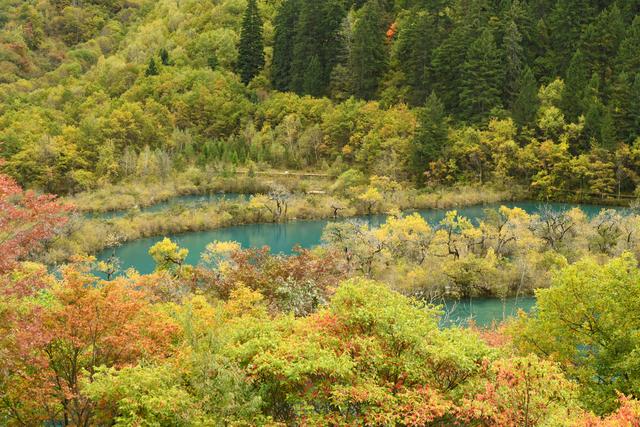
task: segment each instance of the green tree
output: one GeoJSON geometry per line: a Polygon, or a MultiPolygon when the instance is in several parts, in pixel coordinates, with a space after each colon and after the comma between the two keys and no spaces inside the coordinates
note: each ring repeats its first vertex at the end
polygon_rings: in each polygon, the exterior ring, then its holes
{"type": "Polygon", "coordinates": [[[548,72],[552,75],[563,75],[569,64],[572,55],[578,47],[583,26],[588,23],[594,13],[594,9],[593,2],[586,0],[557,0],[546,20],[548,23],[549,47],[544,54],[546,62],[550,65],[548,72]]]}
{"type": "Polygon", "coordinates": [[[636,99],[638,92],[634,93],[634,80],[625,72],[621,72],[617,77],[611,88],[611,96],[609,106],[615,126],[617,130],[617,137],[622,141],[632,143],[638,133],[638,113],[635,109],[636,99]]]}
{"type": "Polygon", "coordinates": [[[369,100],[374,98],[378,90],[379,84],[387,65],[387,56],[383,14],[379,0],[369,0],[360,11],[360,15],[354,27],[351,50],[350,65],[353,81],[353,91],[357,97],[369,100]]]}
{"type": "Polygon", "coordinates": [[[408,12],[400,22],[397,40],[393,46],[393,65],[399,69],[403,76],[403,83],[406,87],[406,96],[409,103],[413,105],[422,105],[428,96],[431,85],[430,76],[430,64],[434,49],[438,46],[439,38],[436,29],[436,17],[419,7],[408,12]]]}
{"type": "Polygon", "coordinates": [[[149,62],[148,66],[145,72],[146,77],[147,76],[157,76],[159,73],[155,58],[152,57],[149,62]]]}
{"type": "Polygon", "coordinates": [[[218,61],[217,57],[213,52],[207,59],[207,63],[208,67],[212,70],[215,70],[218,66],[218,61]]]}
{"type": "Polygon", "coordinates": [[[262,19],[258,9],[256,0],[249,0],[244,14],[238,50],[238,71],[243,82],[247,84],[258,74],[263,67],[265,62],[264,55],[264,47],[262,33],[262,19]]]}
{"type": "Polygon", "coordinates": [[[539,106],[538,91],[538,85],[531,69],[527,65],[518,79],[517,84],[518,92],[511,108],[513,117],[516,123],[520,126],[532,125],[535,121],[536,114],[539,106]]]}
{"type": "Polygon", "coordinates": [[[600,92],[601,82],[598,74],[594,72],[589,84],[586,89],[586,94],[583,103],[585,110],[585,115],[584,134],[585,142],[584,149],[588,148],[589,144],[594,141],[605,147],[612,147],[614,140],[613,119],[611,113],[602,102],[600,92]]]}
{"type": "Polygon", "coordinates": [[[640,311],[640,273],[637,262],[632,255],[628,254],[602,265],[592,260],[585,260],[564,269],[556,275],[550,288],[537,292],[537,312],[531,318],[521,320],[513,329],[517,345],[526,352],[532,351],[542,355],[553,355],[570,377],[576,379],[581,386],[582,399],[592,409],[600,413],[610,411],[616,407],[618,391],[625,394],[635,393],[639,385],[640,360],[637,356],[637,349],[640,344],[638,335],[628,332],[639,329],[638,318],[628,314],[640,311]]]}
{"type": "Polygon", "coordinates": [[[459,102],[462,110],[462,118],[469,121],[480,122],[487,120],[492,109],[501,107],[501,97],[504,80],[504,73],[501,59],[502,55],[496,46],[494,37],[490,29],[485,29],[479,37],[473,42],[469,48],[463,68],[459,102]]]}
{"type": "Polygon", "coordinates": [[[465,23],[460,23],[454,27],[449,35],[434,51],[431,63],[431,68],[433,73],[434,87],[448,110],[456,114],[461,113],[461,107],[459,103],[460,97],[460,89],[464,66],[468,48],[473,41],[473,35],[476,30],[473,25],[465,23]]]}
{"type": "Polygon", "coordinates": [[[638,46],[640,46],[640,14],[634,18],[634,19],[620,45],[619,51],[615,62],[619,72],[626,72],[632,75],[640,72],[640,56],[638,53],[638,46]]]}
{"type": "Polygon", "coordinates": [[[318,97],[324,93],[325,89],[323,69],[319,56],[314,54],[309,59],[304,75],[302,90],[303,93],[318,97]]]}
{"type": "Polygon", "coordinates": [[[572,58],[567,71],[564,88],[562,94],[561,107],[567,118],[571,121],[576,121],[579,116],[585,112],[583,103],[585,95],[585,91],[589,83],[590,73],[585,57],[580,49],[575,52],[572,58]]]}
{"type": "Polygon", "coordinates": [[[504,101],[505,105],[511,105],[519,91],[519,87],[518,83],[523,71],[524,61],[524,51],[522,45],[522,35],[519,30],[517,24],[512,20],[507,26],[503,39],[503,48],[505,55],[505,70],[504,101]]]}
{"type": "Polygon", "coordinates": [[[319,96],[327,94],[331,75],[334,67],[338,62],[342,50],[340,28],[346,12],[344,6],[340,0],[329,0],[322,2],[311,0],[303,0],[300,10],[300,14],[295,27],[295,34],[291,67],[291,88],[298,93],[319,96]]]}
{"type": "Polygon", "coordinates": [[[448,126],[444,106],[435,93],[433,91],[427,100],[425,105],[418,114],[418,124],[412,146],[412,169],[418,180],[422,181],[422,174],[428,167],[429,163],[438,160],[441,156],[442,152],[446,145],[448,138],[448,126]]]}
{"type": "Polygon", "coordinates": [[[168,50],[165,48],[161,48],[159,54],[160,58],[163,65],[166,66],[170,65],[170,62],[168,50]]]}
{"type": "Polygon", "coordinates": [[[273,52],[271,75],[272,82],[275,88],[280,91],[286,91],[291,90],[292,69],[293,55],[296,25],[300,11],[300,0],[285,0],[279,8],[274,21],[275,30],[273,52]]]}
{"type": "Polygon", "coordinates": [[[598,73],[603,85],[607,85],[612,78],[611,58],[614,58],[618,50],[620,43],[624,36],[624,22],[619,8],[615,2],[611,7],[605,10],[583,31],[582,36],[581,48],[590,71],[598,73]]]}

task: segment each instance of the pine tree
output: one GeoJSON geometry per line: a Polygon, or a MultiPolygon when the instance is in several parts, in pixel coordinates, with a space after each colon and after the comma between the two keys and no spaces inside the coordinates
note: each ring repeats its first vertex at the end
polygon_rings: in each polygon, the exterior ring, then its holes
{"type": "Polygon", "coordinates": [[[396,42],[394,43],[393,60],[394,67],[401,71],[404,84],[407,88],[407,101],[413,105],[423,105],[431,89],[430,64],[434,49],[437,47],[440,38],[437,29],[435,16],[428,12],[417,8],[409,12],[400,23],[400,27],[396,42]]]}
{"type": "Polygon", "coordinates": [[[600,125],[599,133],[601,146],[607,149],[611,150],[615,147],[616,139],[616,132],[612,115],[610,111],[603,106],[604,113],[600,125]]]}
{"type": "Polygon", "coordinates": [[[242,81],[247,85],[260,71],[264,65],[264,47],[262,35],[262,20],[257,5],[256,0],[248,0],[247,7],[243,19],[240,39],[238,51],[238,70],[242,81]]]}
{"type": "Polygon", "coordinates": [[[433,74],[434,86],[446,108],[453,113],[461,113],[459,106],[459,93],[467,49],[472,39],[472,31],[469,27],[463,26],[456,26],[448,37],[443,42],[434,52],[431,67],[433,74]]]}
{"type": "Polygon", "coordinates": [[[612,58],[617,54],[620,43],[624,36],[624,24],[620,10],[615,3],[611,7],[605,10],[596,18],[594,22],[587,26],[582,35],[581,49],[590,70],[597,72],[604,89],[612,78],[610,63],[612,58]]]}
{"type": "Polygon", "coordinates": [[[631,135],[630,134],[630,139],[633,140],[640,137],[640,72],[635,75],[633,84],[631,88],[631,100],[632,100],[630,108],[631,112],[629,114],[633,121],[633,131],[631,135]]]}
{"type": "Polygon", "coordinates": [[[636,119],[633,114],[633,99],[632,86],[633,82],[627,73],[623,71],[616,79],[611,89],[611,95],[609,107],[615,127],[617,137],[622,141],[632,143],[636,132],[635,126],[636,119]]]}
{"type": "Polygon", "coordinates": [[[640,71],[640,55],[639,51],[640,41],[640,14],[634,18],[634,19],[625,36],[620,45],[618,55],[616,59],[616,64],[619,72],[627,72],[630,76],[634,75],[640,71]]]}
{"type": "Polygon", "coordinates": [[[602,145],[602,129],[605,121],[605,117],[608,112],[601,100],[600,93],[600,79],[597,73],[593,73],[592,77],[585,91],[585,97],[583,102],[585,113],[585,122],[583,134],[584,138],[583,143],[582,150],[586,150],[593,141],[602,145]]]}
{"type": "Polygon", "coordinates": [[[465,114],[460,103],[460,94],[467,52],[470,46],[476,39],[488,22],[490,9],[487,0],[457,0],[454,6],[456,16],[462,17],[454,22],[454,26],[449,35],[434,51],[431,66],[435,90],[449,112],[460,115],[465,114]]]}
{"type": "Polygon", "coordinates": [[[369,0],[361,9],[361,14],[355,25],[351,50],[350,67],[353,78],[353,88],[355,96],[368,100],[372,100],[377,92],[380,81],[385,71],[387,62],[385,31],[382,11],[378,0],[369,0]]]}
{"type": "Polygon", "coordinates": [[[344,17],[339,33],[340,39],[339,45],[341,49],[337,53],[337,61],[331,73],[330,78],[329,94],[332,99],[336,101],[341,102],[352,96],[353,90],[353,80],[349,66],[351,43],[353,36],[351,22],[348,17],[344,17]]]}
{"type": "Polygon", "coordinates": [[[157,76],[159,73],[156,63],[154,58],[152,57],[149,62],[148,66],[145,72],[146,77],[147,76],[157,76]]]}
{"type": "Polygon", "coordinates": [[[312,55],[305,70],[302,88],[303,93],[318,97],[324,93],[325,87],[324,83],[322,66],[318,55],[312,55]]]}
{"type": "Polygon", "coordinates": [[[327,94],[331,75],[334,67],[338,62],[342,50],[340,30],[345,14],[345,10],[341,0],[327,0],[322,2],[315,0],[303,0],[295,29],[295,36],[293,50],[293,56],[291,64],[291,89],[300,94],[313,94],[318,96],[327,94]],[[313,88],[314,93],[307,92],[305,88],[313,88]],[[317,63],[310,64],[315,55],[317,63]]]}
{"type": "Polygon", "coordinates": [[[547,50],[545,57],[550,66],[549,72],[552,75],[563,75],[569,64],[572,55],[578,47],[583,26],[587,24],[591,19],[594,13],[594,9],[590,0],[557,0],[548,17],[549,35],[549,45],[551,49],[547,50]]]}
{"type": "Polygon", "coordinates": [[[507,26],[503,39],[503,49],[505,53],[505,77],[504,94],[503,98],[505,105],[510,105],[518,93],[518,80],[522,74],[524,62],[524,52],[522,46],[522,36],[515,22],[511,21],[507,26]]]}
{"type": "Polygon", "coordinates": [[[509,32],[508,28],[513,22],[520,36],[520,40],[519,44],[522,51],[522,58],[523,62],[528,64],[533,62],[539,54],[537,50],[537,37],[535,33],[536,28],[535,21],[533,14],[533,10],[537,10],[530,2],[526,2],[522,0],[509,0],[505,2],[504,20],[507,26],[504,31],[505,36],[509,32]]]}
{"type": "Polygon", "coordinates": [[[166,48],[161,48],[159,54],[161,61],[162,64],[166,66],[170,65],[169,56],[169,54],[166,48]]]}
{"type": "Polygon", "coordinates": [[[566,74],[565,84],[562,95],[561,106],[563,111],[568,119],[575,122],[581,114],[585,112],[583,101],[585,97],[585,90],[589,82],[590,73],[584,56],[581,50],[577,50],[572,58],[566,74]]]}
{"type": "Polygon", "coordinates": [[[462,118],[475,122],[482,122],[487,119],[492,109],[502,107],[501,99],[504,76],[503,66],[501,61],[502,55],[497,47],[491,30],[485,29],[480,36],[470,46],[463,68],[460,96],[460,103],[463,114],[462,118]]]}
{"type": "Polygon", "coordinates": [[[274,40],[272,68],[272,82],[275,88],[280,91],[287,91],[291,90],[292,66],[296,24],[299,17],[300,9],[300,0],[285,0],[279,9],[274,21],[275,31],[274,40]]]}
{"type": "Polygon", "coordinates": [[[413,141],[412,148],[412,157],[411,161],[413,170],[418,181],[422,181],[422,173],[427,169],[430,162],[438,160],[441,157],[443,150],[446,146],[448,138],[448,126],[444,106],[433,91],[428,98],[424,107],[418,112],[418,124],[413,141]]]}
{"type": "Polygon", "coordinates": [[[511,109],[514,120],[520,127],[534,124],[536,114],[539,106],[538,91],[538,85],[531,69],[526,65],[518,79],[517,84],[518,91],[511,109]]]}

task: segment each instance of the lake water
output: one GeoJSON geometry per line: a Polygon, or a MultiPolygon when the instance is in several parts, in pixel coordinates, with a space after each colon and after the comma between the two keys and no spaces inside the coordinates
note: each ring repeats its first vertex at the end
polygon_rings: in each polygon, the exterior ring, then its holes
{"type": "Polygon", "coordinates": [[[451,325],[466,325],[471,320],[481,327],[486,327],[491,326],[493,322],[498,322],[517,315],[520,310],[529,313],[534,306],[536,301],[534,297],[522,297],[518,298],[509,298],[505,300],[501,300],[496,298],[476,298],[470,301],[445,301],[443,308],[444,314],[442,324],[446,326],[451,325]]]}
{"type": "MultiPolygon", "coordinates": [[[[245,248],[259,248],[268,245],[274,253],[291,254],[294,247],[311,248],[320,244],[323,231],[329,220],[315,220],[311,221],[292,221],[281,224],[268,223],[243,225],[208,231],[186,233],[166,236],[190,251],[185,262],[196,265],[207,244],[213,241],[237,241],[245,248]]],[[[528,311],[534,303],[533,297],[517,300],[508,300],[506,306],[498,299],[474,300],[471,304],[459,303],[451,313],[451,320],[474,317],[478,324],[485,325],[494,320],[503,318],[503,314],[514,315],[519,307],[528,311]]],[[[114,249],[108,249],[97,255],[99,259],[107,259],[113,252],[121,261],[122,269],[134,268],[141,273],[151,273],[154,268],[154,262],[148,254],[149,248],[165,236],[160,236],[132,241],[114,249]]],[[[555,210],[567,210],[578,206],[589,216],[595,216],[605,207],[596,205],[557,203],[544,204],[539,202],[516,202],[491,204],[467,207],[457,209],[459,214],[476,221],[483,217],[485,209],[496,209],[503,205],[511,208],[519,207],[530,213],[536,213],[544,206],[548,206],[555,210]]],[[[436,209],[429,209],[416,211],[433,225],[441,221],[448,210],[436,209]]],[[[367,222],[372,226],[378,226],[386,221],[386,215],[371,215],[357,218],[367,222]]]]}
{"type": "MultiPolygon", "coordinates": [[[[207,244],[213,241],[237,241],[245,248],[259,248],[268,245],[274,253],[291,254],[296,244],[303,248],[311,248],[320,244],[323,229],[330,222],[327,220],[314,220],[310,221],[294,221],[278,224],[270,223],[242,225],[207,231],[185,233],[167,236],[189,251],[186,263],[197,264],[207,244]]],[[[154,262],[148,254],[149,248],[162,239],[164,235],[127,242],[115,249],[115,254],[122,262],[123,270],[132,267],[144,274],[152,272],[154,268],[154,262]]],[[[542,206],[549,206],[554,209],[565,210],[578,206],[590,216],[596,215],[604,207],[595,205],[578,205],[561,203],[543,204],[536,202],[516,202],[481,205],[457,209],[460,215],[476,220],[483,217],[485,209],[496,209],[503,205],[511,208],[517,206],[530,213],[537,213],[542,206]]],[[[416,211],[433,225],[441,221],[448,210],[430,209],[416,211]]],[[[386,221],[386,215],[357,217],[373,226],[378,226],[386,221]]],[[[97,255],[99,259],[106,259],[113,253],[113,249],[108,249],[97,255]]]]}

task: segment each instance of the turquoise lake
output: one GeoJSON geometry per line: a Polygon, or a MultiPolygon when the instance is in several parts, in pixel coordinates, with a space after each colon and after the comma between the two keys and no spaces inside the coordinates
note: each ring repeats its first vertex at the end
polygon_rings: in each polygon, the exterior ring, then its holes
{"type": "MultiPolygon", "coordinates": [[[[213,241],[237,241],[245,248],[260,248],[268,245],[274,253],[291,254],[294,247],[311,248],[320,244],[323,230],[329,220],[314,220],[312,221],[292,221],[280,224],[270,223],[243,225],[202,232],[193,232],[166,236],[170,238],[181,246],[190,250],[186,261],[190,264],[197,264],[207,244],[213,241]]],[[[447,310],[452,320],[474,318],[480,326],[489,324],[494,320],[515,314],[518,309],[529,310],[535,302],[533,298],[525,298],[517,301],[508,299],[506,304],[496,299],[484,300],[480,299],[467,303],[459,302],[453,311],[447,310]]],[[[165,236],[159,236],[128,242],[117,248],[105,250],[98,255],[98,259],[106,259],[114,253],[122,261],[121,269],[134,268],[142,274],[153,272],[154,262],[148,254],[149,248],[165,236]]],[[[482,218],[486,209],[496,209],[503,205],[511,208],[519,207],[530,213],[535,213],[545,206],[562,211],[577,207],[581,208],[588,216],[594,216],[607,207],[595,205],[558,203],[522,202],[509,202],[474,206],[457,209],[459,214],[476,221],[482,218]]],[[[448,210],[434,209],[416,211],[430,223],[434,225],[441,221],[448,210]]],[[[378,226],[386,221],[386,215],[356,217],[372,226],[378,226]]],[[[158,211],[180,203],[173,199],[160,206],[149,207],[146,212],[158,211]]],[[[198,203],[197,196],[190,196],[185,203],[198,203]]]]}

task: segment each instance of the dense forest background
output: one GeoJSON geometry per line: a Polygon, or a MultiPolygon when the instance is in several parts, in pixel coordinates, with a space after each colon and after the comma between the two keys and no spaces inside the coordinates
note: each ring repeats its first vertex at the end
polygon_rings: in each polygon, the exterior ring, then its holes
{"type": "Polygon", "coordinates": [[[155,179],[194,167],[220,170],[228,167],[317,169],[339,174],[350,168],[432,186],[466,183],[521,184],[543,199],[633,193],[640,173],[640,1],[532,0],[367,0],[202,1],[188,0],[36,0],[26,1],[2,0],[0,10],[0,156],[6,159],[3,168],[23,185],[57,193],[75,192],[126,179],[155,179]]]}

